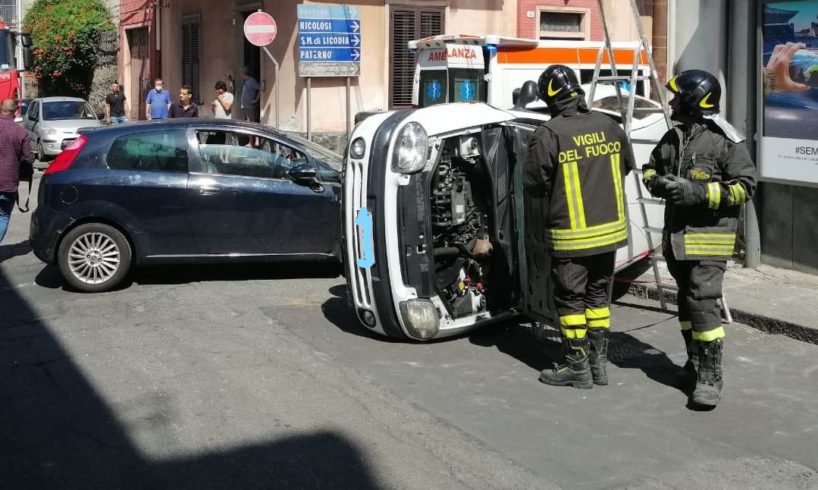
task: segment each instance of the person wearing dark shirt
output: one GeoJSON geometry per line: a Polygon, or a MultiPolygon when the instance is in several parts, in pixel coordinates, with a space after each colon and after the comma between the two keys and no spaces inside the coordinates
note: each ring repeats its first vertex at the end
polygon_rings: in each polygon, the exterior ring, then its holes
{"type": "Polygon", "coordinates": [[[198,118],[198,106],[192,102],[192,88],[188,85],[183,85],[180,91],[180,100],[171,104],[168,115],[169,118],[198,118]]]}
{"type": "Polygon", "coordinates": [[[12,99],[4,99],[0,105],[0,241],[1,243],[6,233],[12,210],[17,199],[17,193],[21,171],[24,166],[30,166],[35,162],[28,133],[24,128],[14,122],[14,116],[17,109],[17,102],[12,99]]]}
{"type": "Polygon", "coordinates": [[[111,92],[105,97],[106,115],[106,121],[110,124],[122,124],[126,122],[125,104],[126,98],[120,89],[120,85],[115,81],[111,86],[111,92]]]}

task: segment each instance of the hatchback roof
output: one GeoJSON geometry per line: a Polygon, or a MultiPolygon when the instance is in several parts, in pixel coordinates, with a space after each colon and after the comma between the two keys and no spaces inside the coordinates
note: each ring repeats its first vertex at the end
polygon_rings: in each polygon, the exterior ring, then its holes
{"type": "Polygon", "coordinates": [[[34,100],[39,100],[43,102],[55,102],[76,101],[85,102],[85,99],[80,98],[76,97],[67,97],[53,96],[51,97],[45,97],[36,99],[34,100]]]}
{"type": "Polygon", "coordinates": [[[94,128],[95,133],[109,130],[116,131],[125,131],[137,129],[158,128],[158,127],[167,128],[184,127],[192,125],[203,127],[212,127],[216,128],[220,127],[241,128],[260,130],[282,136],[286,136],[285,134],[274,128],[255,123],[225,119],[209,118],[180,118],[176,119],[167,119],[148,121],[135,121],[124,124],[94,128]]]}

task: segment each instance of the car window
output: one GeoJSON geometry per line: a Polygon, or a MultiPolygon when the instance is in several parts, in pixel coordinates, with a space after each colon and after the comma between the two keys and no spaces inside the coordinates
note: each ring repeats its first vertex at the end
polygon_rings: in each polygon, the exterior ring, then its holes
{"type": "Polygon", "coordinates": [[[47,102],[43,103],[43,120],[64,120],[87,119],[95,119],[95,116],[89,105],[83,101],[59,101],[55,102],[47,102]]]}
{"type": "Polygon", "coordinates": [[[176,172],[188,172],[188,158],[185,139],[183,131],[163,131],[139,133],[122,136],[116,139],[108,152],[107,159],[108,166],[113,169],[176,172]]]}
{"type": "MultiPolygon", "coordinates": [[[[592,107],[594,108],[612,111],[618,113],[620,112],[620,107],[618,99],[616,95],[604,97],[593,102],[592,107]]],[[[646,109],[661,108],[661,105],[649,99],[637,96],[634,100],[634,107],[637,109],[646,109]]],[[[645,111],[634,111],[633,118],[640,120],[648,117],[653,113],[645,111]]],[[[630,94],[622,93],[622,103],[626,105],[629,103],[630,94]]]]}
{"type": "Polygon", "coordinates": [[[306,156],[301,152],[289,146],[272,139],[240,132],[213,130],[197,131],[197,140],[199,144],[199,153],[202,163],[202,172],[209,173],[239,176],[283,179],[287,177],[287,173],[293,166],[307,162],[306,156]]]}

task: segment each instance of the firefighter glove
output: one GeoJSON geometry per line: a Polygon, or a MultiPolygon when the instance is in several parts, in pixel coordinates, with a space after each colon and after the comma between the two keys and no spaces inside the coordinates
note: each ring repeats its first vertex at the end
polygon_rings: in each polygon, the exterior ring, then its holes
{"type": "Polygon", "coordinates": [[[674,175],[671,175],[666,178],[670,181],[666,187],[669,195],[668,199],[678,206],[697,206],[706,202],[706,188],[702,185],[674,175]]]}
{"type": "Polygon", "coordinates": [[[669,199],[669,192],[668,185],[672,183],[669,179],[662,175],[654,175],[650,181],[650,190],[653,195],[660,198],[665,199],[669,199]]]}

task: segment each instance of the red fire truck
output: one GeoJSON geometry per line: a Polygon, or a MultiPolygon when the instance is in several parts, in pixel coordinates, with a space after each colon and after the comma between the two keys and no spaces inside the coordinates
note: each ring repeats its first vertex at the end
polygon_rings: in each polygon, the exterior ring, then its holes
{"type": "Polygon", "coordinates": [[[30,35],[15,31],[0,17],[0,100],[8,98],[18,99],[21,93],[21,72],[28,70],[33,64],[32,42],[30,35]],[[22,52],[22,59],[17,58],[22,52]],[[18,50],[18,42],[22,49],[18,50]]]}

